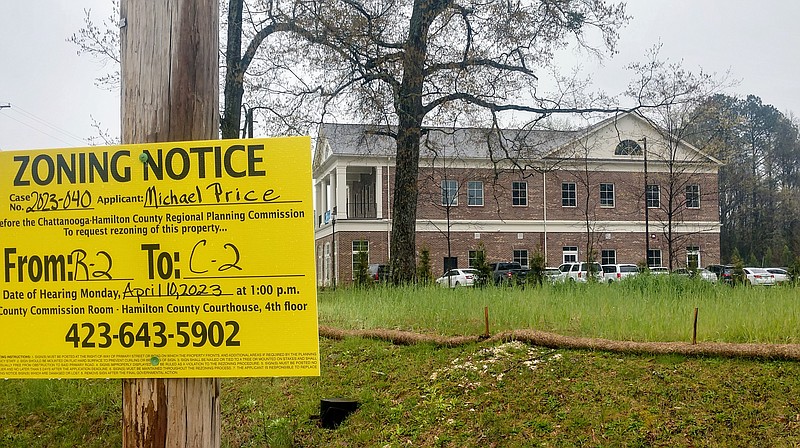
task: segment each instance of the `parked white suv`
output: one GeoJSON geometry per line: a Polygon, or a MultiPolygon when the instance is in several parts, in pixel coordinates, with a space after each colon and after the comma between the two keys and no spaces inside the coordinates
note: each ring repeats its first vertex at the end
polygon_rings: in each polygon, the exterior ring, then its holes
{"type": "Polygon", "coordinates": [[[582,262],[563,263],[559,267],[560,274],[557,280],[563,282],[569,281],[584,282],[588,280],[590,275],[589,270],[590,268],[596,280],[601,281],[603,272],[600,264],[595,262],[591,263],[582,262]]]}
{"type": "Polygon", "coordinates": [[[624,278],[638,274],[639,270],[638,266],[634,264],[608,264],[603,266],[602,264],[603,280],[609,283],[622,280],[624,278]]]}

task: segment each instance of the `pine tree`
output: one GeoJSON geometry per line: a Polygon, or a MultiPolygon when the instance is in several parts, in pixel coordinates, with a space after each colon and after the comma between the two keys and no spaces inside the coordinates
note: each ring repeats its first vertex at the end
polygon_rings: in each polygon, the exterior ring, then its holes
{"type": "Polygon", "coordinates": [[[734,249],[731,258],[732,263],[734,267],[731,276],[733,285],[743,284],[745,278],[745,274],[743,269],[744,263],[739,253],[738,248],[734,247],[734,249]]]}
{"type": "Polygon", "coordinates": [[[474,264],[472,267],[479,272],[478,278],[475,282],[475,286],[483,287],[488,284],[492,274],[491,268],[490,267],[486,260],[485,247],[481,241],[476,249],[476,255],[474,264]]]}
{"type": "Polygon", "coordinates": [[[430,259],[430,251],[426,248],[422,248],[420,251],[419,260],[419,264],[417,268],[418,284],[423,285],[427,285],[433,282],[433,277],[430,259]]]}
{"type": "Polygon", "coordinates": [[[781,260],[781,266],[787,266],[787,267],[791,265],[794,259],[794,257],[790,249],[789,248],[788,244],[784,244],[781,260]]]}
{"type": "Polygon", "coordinates": [[[543,284],[544,277],[544,273],[546,265],[545,259],[541,251],[537,248],[530,260],[529,264],[530,266],[528,277],[535,285],[540,286],[543,284]]]}
{"type": "Polygon", "coordinates": [[[354,278],[356,286],[361,287],[366,287],[372,285],[372,280],[369,275],[368,268],[368,257],[367,253],[363,251],[359,251],[357,255],[357,263],[355,267],[354,278]]]}

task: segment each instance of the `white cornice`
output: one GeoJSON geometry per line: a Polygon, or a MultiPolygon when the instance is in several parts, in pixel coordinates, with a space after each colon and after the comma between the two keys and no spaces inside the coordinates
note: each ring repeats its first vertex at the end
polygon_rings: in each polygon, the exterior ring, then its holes
{"type": "MultiPolygon", "coordinates": [[[[485,233],[542,233],[546,231],[550,233],[586,233],[586,222],[581,220],[571,221],[564,220],[556,221],[528,220],[472,220],[468,221],[450,221],[450,232],[485,233]]],[[[387,232],[391,230],[391,222],[387,220],[338,220],[336,224],[336,232],[387,232]]],[[[591,226],[593,233],[643,233],[646,227],[644,221],[592,221],[591,226]]],[[[674,224],[673,231],[679,233],[690,233],[719,234],[721,227],[720,223],[711,221],[693,221],[674,224]]],[[[441,232],[447,230],[447,220],[417,220],[416,228],[417,232],[441,232]]],[[[651,233],[660,234],[663,226],[657,222],[651,221],[648,226],[651,233]]],[[[316,238],[327,236],[331,234],[331,226],[316,229],[316,238]]]]}
{"type": "MultiPolygon", "coordinates": [[[[321,165],[315,172],[314,177],[317,181],[332,171],[337,166],[353,166],[362,167],[391,166],[395,165],[393,157],[363,156],[334,156],[321,165]]],[[[618,172],[641,173],[643,169],[643,164],[641,160],[627,158],[623,160],[607,159],[592,159],[588,161],[588,170],[595,172],[618,172]]],[[[453,159],[445,166],[449,169],[461,169],[510,170],[514,168],[506,161],[501,161],[496,166],[486,159],[453,159]]],[[[715,174],[719,171],[717,165],[703,164],[696,163],[682,167],[682,171],[688,174],[715,174]]],[[[669,173],[669,168],[666,164],[659,161],[648,161],[648,172],[653,173],[669,173]]],[[[546,171],[565,172],[585,169],[584,165],[580,167],[570,165],[571,161],[563,160],[559,168],[551,168],[546,171]]],[[[431,160],[421,159],[420,168],[443,168],[442,162],[438,160],[435,166],[431,164],[431,160]]],[[[529,170],[542,170],[542,161],[530,162],[529,170]]]]}

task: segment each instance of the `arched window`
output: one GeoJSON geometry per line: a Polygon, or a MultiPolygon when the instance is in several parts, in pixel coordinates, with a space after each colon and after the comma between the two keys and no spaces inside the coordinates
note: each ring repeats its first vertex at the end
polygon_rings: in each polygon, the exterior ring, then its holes
{"type": "Polygon", "coordinates": [[[636,141],[632,140],[622,140],[616,147],[614,155],[642,155],[642,149],[640,145],[636,141]]]}

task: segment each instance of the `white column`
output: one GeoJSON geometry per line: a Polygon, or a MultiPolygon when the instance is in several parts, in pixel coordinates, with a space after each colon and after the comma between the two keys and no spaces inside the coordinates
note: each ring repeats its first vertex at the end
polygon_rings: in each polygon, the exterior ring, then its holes
{"type": "Polygon", "coordinates": [[[324,216],[329,209],[328,190],[328,175],[323,176],[320,182],[320,190],[319,197],[321,213],[324,216]]]}
{"type": "Polygon", "coordinates": [[[325,212],[322,195],[321,193],[323,189],[322,187],[323,185],[321,180],[317,180],[314,185],[314,201],[316,213],[315,214],[315,228],[318,228],[323,223],[319,222],[319,216],[324,216],[325,212]]]}
{"type": "Polygon", "coordinates": [[[375,191],[376,211],[376,215],[377,219],[383,219],[383,198],[382,191],[383,183],[382,166],[377,166],[375,173],[375,191]]]}
{"type": "Polygon", "coordinates": [[[337,166],[335,170],[336,171],[335,182],[336,186],[335,190],[335,199],[334,203],[337,208],[337,219],[347,219],[347,192],[346,171],[346,167],[342,166],[337,166]]]}
{"type": "Polygon", "coordinates": [[[332,214],[335,206],[335,201],[336,179],[333,171],[328,173],[327,178],[328,191],[327,192],[327,210],[330,210],[332,214]]]}

